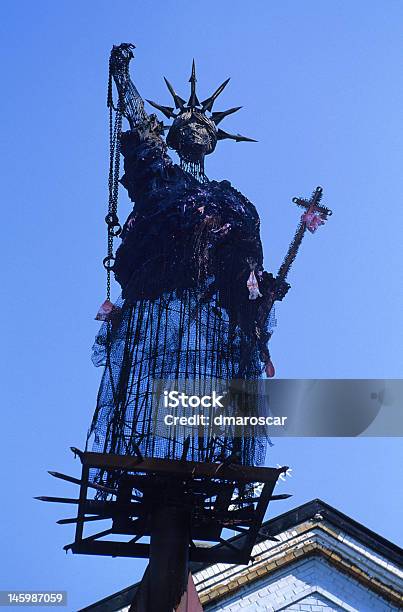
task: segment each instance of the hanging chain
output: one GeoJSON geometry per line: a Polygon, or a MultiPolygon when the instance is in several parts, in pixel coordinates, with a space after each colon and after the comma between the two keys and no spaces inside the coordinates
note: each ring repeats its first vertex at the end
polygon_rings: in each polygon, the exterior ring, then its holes
{"type": "Polygon", "coordinates": [[[120,101],[117,108],[114,106],[112,94],[112,78],[111,71],[109,71],[107,102],[109,110],[109,132],[110,154],[109,166],[108,189],[108,212],[105,218],[107,226],[107,256],[103,259],[103,264],[106,270],[107,275],[106,290],[106,299],[110,302],[111,280],[111,273],[114,267],[115,257],[113,251],[114,238],[120,234],[122,229],[117,215],[120,165],[120,140],[122,124],[122,115],[120,101]],[[115,109],[115,119],[112,117],[115,109]]]}

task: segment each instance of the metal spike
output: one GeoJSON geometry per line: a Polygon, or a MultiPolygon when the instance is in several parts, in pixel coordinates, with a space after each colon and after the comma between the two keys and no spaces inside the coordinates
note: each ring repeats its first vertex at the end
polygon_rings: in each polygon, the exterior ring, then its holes
{"type": "Polygon", "coordinates": [[[172,107],[164,106],[150,100],[146,100],[149,104],[164,114],[164,116],[168,118],[168,119],[173,118],[175,118],[174,109],[174,107],[172,107]]]}
{"type": "Polygon", "coordinates": [[[217,125],[227,116],[231,114],[236,112],[242,108],[242,106],[238,107],[234,107],[222,112],[213,112],[211,116],[211,120],[217,125]]]}
{"type": "Polygon", "coordinates": [[[184,110],[186,102],[177,94],[176,93],[169,81],[164,77],[165,82],[170,93],[173,98],[175,104],[175,108],[182,110],[184,110]]]}
{"type": "Polygon", "coordinates": [[[201,103],[202,108],[202,112],[209,111],[211,112],[214,103],[216,99],[222,92],[228,83],[230,79],[229,77],[227,80],[222,83],[212,95],[201,103]]]}
{"type": "Polygon", "coordinates": [[[107,516],[104,515],[100,516],[91,516],[83,517],[77,518],[79,517],[61,519],[55,522],[60,525],[79,523],[77,522],[89,522],[101,520],[107,520],[113,517],[111,516],[107,516]]]}
{"type": "Polygon", "coordinates": [[[239,134],[233,135],[235,134],[230,134],[220,129],[218,129],[217,134],[217,140],[230,139],[234,140],[237,142],[243,142],[241,141],[250,142],[258,142],[254,139],[253,139],[243,136],[239,134]]]}
{"type": "Polygon", "coordinates": [[[81,485],[81,480],[77,478],[70,476],[54,471],[48,471],[49,474],[54,477],[60,479],[76,484],[81,485]]]}
{"type": "Polygon", "coordinates": [[[293,496],[291,495],[293,494],[275,494],[277,495],[273,495],[270,497],[270,501],[281,500],[287,499],[293,496]]]}
{"type": "MultiPolygon", "coordinates": [[[[47,472],[54,477],[70,482],[74,484],[80,485],[83,483],[80,479],[73,477],[58,472],[52,471],[47,472]]],[[[117,491],[113,488],[102,485],[96,483],[92,483],[88,482],[86,487],[100,491],[111,494],[116,495],[117,491]]]]}
{"type": "Polygon", "coordinates": [[[192,72],[189,81],[191,84],[191,94],[188,102],[188,106],[191,108],[195,108],[195,107],[200,105],[199,101],[196,94],[196,84],[197,80],[196,75],[195,62],[193,58],[192,65],[192,72]]]}
{"type": "Polygon", "coordinates": [[[34,497],[34,499],[41,501],[48,502],[62,503],[79,504],[80,499],[66,498],[60,497],[42,496],[34,497]]]}

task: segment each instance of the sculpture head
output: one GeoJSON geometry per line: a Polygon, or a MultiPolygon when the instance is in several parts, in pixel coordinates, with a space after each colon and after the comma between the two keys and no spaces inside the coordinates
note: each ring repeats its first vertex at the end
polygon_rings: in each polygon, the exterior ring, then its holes
{"type": "Polygon", "coordinates": [[[238,134],[232,135],[216,127],[227,116],[237,111],[242,107],[236,107],[220,112],[213,112],[212,108],[216,99],[228,84],[229,80],[224,81],[216,91],[206,100],[199,102],[196,92],[196,75],[195,64],[193,59],[191,76],[189,80],[191,84],[191,94],[187,104],[175,91],[169,81],[165,78],[166,84],[176,107],[164,106],[148,100],[151,105],[160,111],[169,119],[173,119],[173,123],[169,128],[166,140],[168,146],[177,152],[183,165],[192,165],[197,167],[200,174],[204,174],[204,157],[213,152],[218,140],[231,139],[237,142],[243,141],[256,142],[256,141],[238,134]]]}
{"type": "Polygon", "coordinates": [[[207,155],[213,152],[216,146],[217,140],[217,129],[213,121],[196,109],[188,109],[178,115],[174,120],[169,129],[166,140],[168,146],[177,152],[180,158],[189,163],[197,163],[207,155]]]}

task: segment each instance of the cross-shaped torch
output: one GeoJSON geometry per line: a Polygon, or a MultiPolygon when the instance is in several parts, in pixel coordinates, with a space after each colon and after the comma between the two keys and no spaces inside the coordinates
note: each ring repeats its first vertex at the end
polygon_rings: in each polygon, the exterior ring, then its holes
{"type": "MultiPolygon", "coordinates": [[[[319,226],[324,224],[328,217],[332,215],[332,211],[324,206],[320,204],[323,193],[322,187],[318,186],[313,193],[309,200],[302,198],[295,197],[291,200],[305,211],[301,217],[297,230],[280,267],[276,277],[277,284],[285,281],[298,252],[300,246],[306,231],[315,232],[319,226]]],[[[275,371],[267,350],[265,361],[266,364],[265,368],[266,374],[270,377],[274,377],[275,371]]],[[[275,294],[272,293],[265,305],[265,309],[266,313],[270,313],[275,300],[275,294]]]]}
{"type": "Polygon", "coordinates": [[[295,234],[284,259],[279,269],[277,276],[277,280],[285,280],[295,259],[306,230],[314,233],[320,225],[324,224],[328,217],[332,215],[332,211],[320,204],[323,193],[322,187],[318,186],[313,193],[309,200],[301,198],[295,197],[291,200],[298,206],[306,210],[301,218],[295,234]]]}

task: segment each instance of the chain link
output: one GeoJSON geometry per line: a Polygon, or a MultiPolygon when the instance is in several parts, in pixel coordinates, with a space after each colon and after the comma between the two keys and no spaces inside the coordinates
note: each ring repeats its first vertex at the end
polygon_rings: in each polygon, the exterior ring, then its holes
{"type": "Polygon", "coordinates": [[[122,115],[120,102],[116,110],[112,98],[112,82],[111,75],[109,75],[108,86],[108,95],[107,104],[109,108],[109,142],[110,154],[109,165],[108,188],[108,213],[105,219],[108,227],[107,234],[107,256],[103,259],[103,264],[106,270],[106,299],[110,301],[111,293],[111,273],[115,259],[113,251],[114,243],[114,237],[120,235],[121,229],[117,215],[118,205],[119,179],[120,169],[120,139],[122,124],[122,115]],[[115,118],[112,116],[115,108],[116,111],[115,118]]]}

